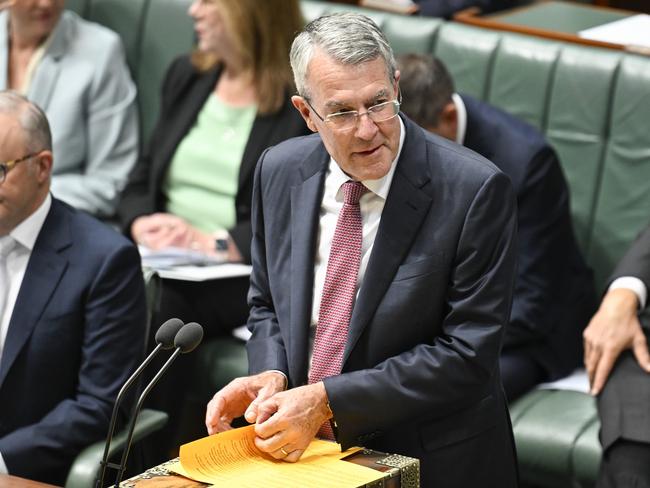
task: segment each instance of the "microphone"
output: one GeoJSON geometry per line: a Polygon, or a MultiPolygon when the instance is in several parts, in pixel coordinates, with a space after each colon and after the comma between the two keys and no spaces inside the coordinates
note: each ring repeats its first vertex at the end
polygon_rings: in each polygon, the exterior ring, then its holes
{"type": "Polygon", "coordinates": [[[177,333],[174,339],[174,346],[175,350],[169,358],[143,391],[139,398],[134,410],[133,416],[130,423],[125,447],[120,464],[117,468],[118,472],[114,487],[118,488],[126,468],[126,464],[132,441],[135,424],[143,403],[151,390],[164,374],[178,355],[188,353],[194,350],[200,343],[203,337],[203,328],[197,322],[191,322],[184,325],[177,333]]]}
{"type": "MultiPolygon", "coordinates": [[[[110,463],[108,463],[108,458],[110,446],[116,424],[118,408],[121,403],[126,392],[141,374],[145,368],[152,360],[156,356],[160,350],[167,350],[174,347],[174,340],[177,334],[184,325],[183,321],[177,318],[171,318],[163,323],[156,332],[155,337],[156,346],[153,350],[137,369],[127,380],[119,392],[116,398],[112,413],[105,445],[103,457],[100,463],[102,467],[101,473],[96,482],[96,488],[103,487],[106,468],[110,463]]],[[[116,467],[114,464],[110,467],[116,467]]]]}

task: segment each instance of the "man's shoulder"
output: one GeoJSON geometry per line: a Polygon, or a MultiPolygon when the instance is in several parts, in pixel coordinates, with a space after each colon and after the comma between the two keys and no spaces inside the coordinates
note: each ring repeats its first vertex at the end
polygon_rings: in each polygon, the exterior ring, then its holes
{"type": "Polygon", "coordinates": [[[262,159],[264,172],[284,172],[295,171],[303,162],[308,160],[313,157],[315,152],[318,153],[318,157],[322,157],[326,156],[326,152],[319,134],[310,134],[310,135],[294,137],[283,141],[278,144],[267,149],[263,155],[262,159]]]}
{"type": "Polygon", "coordinates": [[[56,198],[52,198],[52,207],[49,219],[54,219],[62,232],[67,227],[71,236],[73,245],[79,249],[83,249],[92,255],[106,255],[122,250],[131,250],[137,254],[136,246],[125,237],[114,229],[85,212],[74,208],[56,198]]]}
{"type": "Polygon", "coordinates": [[[548,145],[546,138],[536,127],[522,119],[500,108],[486,102],[480,101],[470,96],[463,94],[462,98],[467,110],[469,120],[475,119],[480,125],[479,129],[490,130],[490,127],[502,133],[499,141],[521,140],[525,139],[530,146],[531,142],[537,146],[544,145],[548,145]]]}

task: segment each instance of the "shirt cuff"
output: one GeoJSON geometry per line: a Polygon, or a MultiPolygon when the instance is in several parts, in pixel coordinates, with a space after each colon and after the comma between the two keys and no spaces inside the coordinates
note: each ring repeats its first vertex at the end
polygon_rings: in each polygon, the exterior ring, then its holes
{"type": "Polygon", "coordinates": [[[8,471],[7,467],[4,461],[2,454],[0,452],[0,474],[9,474],[8,471]]]}
{"type": "Polygon", "coordinates": [[[636,294],[639,302],[639,309],[645,309],[647,298],[647,289],[643,281],[638,278],[630,276],[626,276],[615,279],[609,286],[608,291],[615,289],[620,289],[622,288],[631,290],[636,294]]]}
{"type": "Polygon", "coordinates": [[[274,370],[268,370],[265,372],[275,372],[281,374],[284,378],[284,386],[283,390],[286,390],[288,386],[288,378],[286,374],[282,371],[273,369],[274,370]]]}

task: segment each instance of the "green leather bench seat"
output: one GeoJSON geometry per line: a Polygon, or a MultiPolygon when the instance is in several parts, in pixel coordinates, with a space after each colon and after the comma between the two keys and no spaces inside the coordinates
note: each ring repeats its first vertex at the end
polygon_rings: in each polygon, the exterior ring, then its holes
{"type": "Polygon", "coordinates": [[[517,401],[510,408],[521,472],[522,481],[538,485],[551,487],[574,486],[574,481],[589,484],[594,483],[600,457],[600,451],[597,437],[598,423],[594,399],[584,394],[572,391],[536,390],[517,401]]]}
{"type": "MultiPolygon", "coordinates": [[[[410,52],[433,53],[445,62],[456,81],[458,90],[476,96],[510,112],[537,126],[557,149],[572,195],[571,207],[576,234],[600,286],[638,231],[649,221],[650,198],[650,58],[622,52],[586,47],[426,18],[408,17],[327,2],[303,0],[301,4],[306,21],[337,10],[363,11],[382,27],[397,54],[410,52]]],[[[530,484],[555,488],[593,486],[601,453],[597,438],[599,427],[593,398],[582,393],[544,390],[530,393],[513,404],[511,410],[523,481],[530,484]]],[[[166,67],[175,56],[192,48],[192,24],[186,13],[191,0],[67,0],[66,6],[113,29],[122,36],[131,70],[139,90],[139,107],[143,139],[147,138],[157,117],[160,88],[166,67]]],[[[198,402],[204,401],[233,377],[247,373],[244,345],[231,337],[204,344],[198,357],[201,369],[192,396],[198,402]]]]}

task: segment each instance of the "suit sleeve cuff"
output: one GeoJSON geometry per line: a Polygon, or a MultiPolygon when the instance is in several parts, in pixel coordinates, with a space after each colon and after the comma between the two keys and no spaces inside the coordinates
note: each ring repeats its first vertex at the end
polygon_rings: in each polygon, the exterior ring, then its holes
{"type": "Polygon", "coordinates": [[[284,378],[284,386],[283,390],[287,390],[288,384],[288,378],[286,374],[282,371],[273,369],[269,370],[266,371],[268,372],[273,372],[281,374],[284,378]]]}
{"type": "Polygon", "coordinates": [[[616,279],[609,285],[608,291],[624,288],[633,291],[637,296],[639,303],[639,309],[645,309],[647,298],[647,289],[643,281],[638,278],[630,276],[625,276],[616,279]]]}

